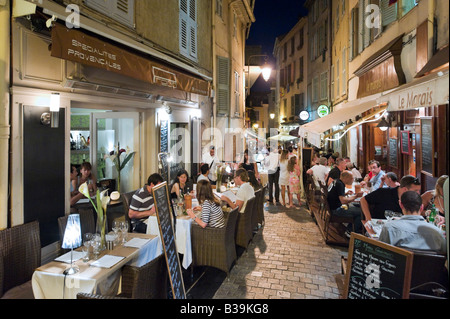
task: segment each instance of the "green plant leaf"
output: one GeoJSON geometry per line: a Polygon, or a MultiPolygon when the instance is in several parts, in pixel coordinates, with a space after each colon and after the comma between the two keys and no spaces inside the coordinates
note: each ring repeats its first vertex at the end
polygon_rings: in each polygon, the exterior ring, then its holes
{"type": "Polygon", "coordinates": [[[120,170],[122,170],[128,162],[129,162],[136,152],[131,152],[133,153],[129,153],[121,164],[120,166],[120,170]]]}

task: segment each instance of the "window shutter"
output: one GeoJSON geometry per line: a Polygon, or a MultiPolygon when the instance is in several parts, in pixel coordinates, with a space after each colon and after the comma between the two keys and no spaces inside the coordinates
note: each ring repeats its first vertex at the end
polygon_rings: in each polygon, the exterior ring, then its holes
{"type": "Polygon", "coordinates": [[[196,0],[189,0],[189,37],[190,35],[189,52],[190,56],[194,58],[195,60],[197,57],[197,21],[196,0]]]}
{"type": "Polygon", "coordinates": [[[346,53],[347,49],[345,47],[342,51],[342,95],[345,95],[347,89],[346,76],[346,61],[347,63],[346,57],[346,53]]]}
{"type": "Polygon", "coordinates": [[[365,8],[366,8],[369,3],[369,1],[367,0],[363,0],[364,5],[363,20],[363,38],[364,44],[363,49],[364,49],[370,45],[370,40],[371,30],[367,25],[366,20],[368,17],[369,13],[367,13],[365,8]]]}
{"type": "Polygon", "coordinates": [[[180,53],[196,61],[197,57],[197,17],[196,0],[180,0],[179,5],[180,7],[179,12],[179,39],[180,53]]]}
{"type": "Polygon", "coordinates": [[[398,7],[397,2],[391,5],[389,5],[390,0],[380,0],[381,4],[382,25],[384,27],[395,21],[397,18],[397,9],[398,7]]]}
{"type": "Polygon", "coordinates": [[[353,57],[353,49],[354,43],[353,39],[354,35],[354,14],[355,10],[353,8],[351,11],[351,15],[349,29],[349,49],[350,47],[349,54],[349,61],[352,61],[353,57]]]}
{"type": "Polygon", "coordinates": [[[217,73],[217,113],[221,115],[229,115],[230,96],[229,92],[230,88],[229,81],[230,66],[230,62],[228,58],[218,56],[217,59],[218,72],[217,73]]]}
{"type": "Polygon", "coordinates": [[[364,10],[364,1],[362,0],[360,0],[359,4],[358,19],[358,53],[360,53],[363,51],[364,47],[363,48],[364,42],[364,37],[365,23],[364,19],[365,15],[364,10]]]}
{"type": "Polygon", "coordinates": [[[179,36],[180,52],[185,55],[188,55],[188,0],[180,0],[180,4],[179,29],[179,36]]]}
{"type": "Polygon", "coordinates": [[[120,22],[121,22],[126,25],[132,27],[134,27],[134,0],[115,0],[114,2],[114,6],[112,7],[113,13],[112,11],[113,18],[120,22]]]}

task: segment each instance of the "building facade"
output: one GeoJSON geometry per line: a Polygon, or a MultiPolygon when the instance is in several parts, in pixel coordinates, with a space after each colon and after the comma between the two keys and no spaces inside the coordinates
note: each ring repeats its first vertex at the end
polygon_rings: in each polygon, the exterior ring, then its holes
{"type": "Polygon", "coordinates": [[[189,173],[194,172],[200,160],[202,149],[202,127],[211,127],[212,102],[211,95],[214,63],[211,52],[213,6],[208,0],[154,1],[77,1],[33,1],[15,0],[1,5],[2,47],[11,48],[11,55],[3,52],[7,67],[1,80],[2,88],[3,130],[2,143],[6,143],[11,155],[6,161],[2,161],[2,171],[9,172],[3,178],[7,187],[1,190],[2,201],[7,208],[1,210],[1,229],[37,219],[41,222],[42,246],[48,246],[51,254],[58,237],[57,218],[70,211],[70,165],[91,162],[96,179],[117,181],[118,174],[107,155],[119,146],[137,152],[121,173],[120,192],[134,191],[145,184],[150,173],[160,172],[170,182],[177,170],[186,169],[189,173]],[[52,96],[59,96],[60,104],[56,111],[49,109],[52,96]],[[168,165],[164,158],[170,154],[175,164],[168,165]]]}

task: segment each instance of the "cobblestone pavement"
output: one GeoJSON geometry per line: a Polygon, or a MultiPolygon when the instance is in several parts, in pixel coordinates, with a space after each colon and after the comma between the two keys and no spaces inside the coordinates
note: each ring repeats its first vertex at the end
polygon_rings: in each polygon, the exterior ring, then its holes
{"type": "Polygon", "coordinates": [[[254,237],[247,251],[242,253],[230,273],[229,278],[222,277],[223,281],[215,292],[213,299],[268,299],[272,298],[291,299],[341,299],[343,294],[343,277],[341,273],[341,256],[347,256],[347,248],[327,245],[324,241],[318,228],[305,206],[287,209],[280,205],[269,205],[265,203],[265,225],[254,237]]]}

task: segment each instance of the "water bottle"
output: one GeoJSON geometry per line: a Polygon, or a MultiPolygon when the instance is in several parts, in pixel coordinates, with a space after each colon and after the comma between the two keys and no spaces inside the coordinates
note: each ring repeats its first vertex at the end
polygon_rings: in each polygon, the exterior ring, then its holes
{"type": "Polygon", "coordinates": [[[435,223],[436,213],[436,209],[434,204],[433,204],[431,209],[430,211],[429,220],[428,218],[429,223],[435,224],[433,223],[435,223]]]}

